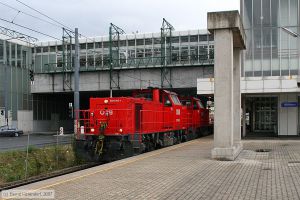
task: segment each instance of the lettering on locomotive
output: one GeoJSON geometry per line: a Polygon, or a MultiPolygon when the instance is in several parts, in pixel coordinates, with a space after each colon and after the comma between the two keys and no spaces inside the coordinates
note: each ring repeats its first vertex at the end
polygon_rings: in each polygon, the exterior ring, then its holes
{"type": "Polygon", "coordinates": [[[113,110],[101,110],[100,113],[100,115],[104,115],[109,116],[113,115],[113,110]]]}

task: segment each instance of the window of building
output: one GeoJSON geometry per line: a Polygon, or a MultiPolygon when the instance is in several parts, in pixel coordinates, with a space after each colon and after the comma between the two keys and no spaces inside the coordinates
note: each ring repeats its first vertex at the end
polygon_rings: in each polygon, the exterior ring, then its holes
{"type": "Polygon", "coordinates": [[[82,50],[86,49],[86,43],[81,43],[80,46],[81,51],[82,50]]]}
{"type": "Polygon", "coordinates": [[[191,35],[190,38],[190,42],[198,42],[198,35],[191,35]]]}
{"type": "Polygon", "coordinates": [[[145,57],[152,57],[152,49],[145,49],[145,57]]]}
{"type": "Polygon", "coordinates": [[[63,48],[62,45],[58,45],[60,46],[57,46],[57,51],[62,51],[63,48]]]}
{"type": "MultiPolygon", "coordinates": [[[[16,44],[11,43],[11,58],[14,59],[16,55],[15,56],[16,44]]],[[[8,53],[7,55],[9,55],[8,53]]],[[[13,66],[14,66],[14,65],[13,64],[13,66]]]]}
{"type": "Polygon", "coordinates": [[[95,45],[96,50],[98,48],[102,48],[102,42],[96,42],[95,45]]]}
{"type": "Polygon", "coordinates": [[[96,61],[95,65],[96,63],[96,67],[102,66],[102,59],[101,55],[97,55],[95,58],[95,63],[96,61]]]}
{"type": "Polygon", "coordinates": [[[172,50],[172,59],[171,57],[172,61],[172,62],[176,62],[179,61],[179,47],[174,47],[173,45],[172,50]]]}
{"type": "Polygon", "coordinates": [[[136,40],[137,46],[142,45],[144,45],[144,39],[138,39],[136,40]]]}
{"type": "Polygon", "coordinates": [[[135,40],[128,40],[128,46],[135,46],[135,40]]]}
{"type": "Polygon", "coordinates": [[[43,49],[43,53],[48,53],[48,46],[41,48],[43,49]]]}
{"type": "Polygon", "coordinates": [[[207,41],[208,41],[208,36],[206,35],[199,35],[199,40],[200,42],[207,41]]]}
{"type": "Polygon", "coordinates": [[[171,42],[174,43],[179,43],[179,37],[177,35],[176,37],[172,37],[171,42]]]}
{"type": "Polygon", "coordinates": [[[181,43],[185,43],[189,42],[189,40],[188,36],[181,36],[180,39],[181,39],[181,43]]]}
{"type": "Polygon", "coordinates": [[[81,54],[80,57],[80,67],[85,67],[87,62],[86,61],[86,55],[85,54],[81,54]]]}
{"type": "Polygon", "coordinates": [[[146,38],[145,41],[145,45],[152,45],[152,38],[146,38]]]}
{"type": "Polygon", "coordinates": [[[198,59],[198,47],[196,46],[190,46],[190,60],[193,61],[197,61],[198,59]]]}
{"type": "Polygon", "coordinates": [[[26,68],[27,66],[27,51],[23,50],[22,53],[22,62],[23,68],[26,68]]]}
{"type": "Polygon", "coordinates": [[[137,48],[136,53],[138,58],[140,58],[144,57],[144,49],[142,48],[137,48]]]}
{"type": "Polygon", "coordinates": [[[122,47],[126,47],[127,46],[126,41],[127,40],[120,40],[119,44],[121,48],[122,47]]]}
{"type": "Polygon", "coordinates": [[[214,45],[210,45],[209,48],[209,59],[214,59],[214,45]]]}
{"type": "Polygon", "coordinates": [[[36,49],[36,53],[41,53],[41,47],[37,47],[36,49]]]}
{"type": "Polygon", "coordinates": [[[87,62],[87,64],[89,67],[94,66],[94,56],[92,55],[88,55],[87,62]]]}
{"type": "Polygon", "coordinates": [[[56,46],[50,46],[50,52],[56,52],[56,46]]]}
{"type": "Polygon", "coordinates": [[[188,53],[188,46],[181,46],[181,61],[187,61],[188,59],[189,54],[188,53]]]}
{"type": "Polygon", "coordinates": [[[133,49],[129,49],[128,52],[128,59],[131,59],[135,58],[135,50],[133,49]]]}
{"type": "Polygon", "coordinates": [[[16,45],[17,49],[17,59],[21,59],[21,52],[22,46],[20,45],[16,45]]]}
{"type": "Polygon", "coordinates": [[[94,49],[94,43],[87,43],[87,49],[94,49]]]}
{"type": "Polygon", "coordinates": [[[103,48],[109,48],[110,44],[110,42],[108,41],[104,42],[103,43],[103,48]]]}
{"type": "Polygon", "coordinates": [[[161,44],[161,38],[154,38],[154,44],[161,44]]]}
{"type": "Polygon", "coordinates": [[[103,57],[103,66],[107,68],[110,67],[110,59],[108,54],[104,54],[103,57]]]}
{"type": "Polygon", "coordinates": [[[199,57],[200,61],[207,60],[208,58],[208,52],[206,44],[205,46],[199,46],[199,57]]]}
{"type": "Polygon", "coordinates": [[[253,0],[253,26],[256,27],[260,27],[262,24],[262,20],[263,18],[261,14],[261,0],[253,0]]]}

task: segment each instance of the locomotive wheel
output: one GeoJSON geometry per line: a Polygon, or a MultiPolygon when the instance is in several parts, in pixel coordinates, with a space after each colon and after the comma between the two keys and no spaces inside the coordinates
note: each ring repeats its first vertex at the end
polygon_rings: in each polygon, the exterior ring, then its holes
{"type": "Polygon", "coordinates": [[[79,162],[83,161],[90,162],[94,162],[99,160],[97,159],[95,159],[95,157],[93,153],[92,153],[90,149],[88,149],[90,145],[87,144],[89,143],[85,140],[76,140],[74,149],[75,149],[76,158],[79,162]]]}
{"type": "Polygon", "coordinates": [[[122,146],[122,157],[125,157],[123,158],[129,157],[134,155],[134,150],[131,142],[127,141],[123,141],[122,146]]]}

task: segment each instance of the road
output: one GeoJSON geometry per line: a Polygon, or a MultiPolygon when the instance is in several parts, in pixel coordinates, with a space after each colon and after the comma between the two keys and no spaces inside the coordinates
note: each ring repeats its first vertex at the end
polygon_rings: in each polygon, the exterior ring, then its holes
{"type": "MultiPolygon", "coordinates": [[[[31,134],[33,135],[29,135],[29,144],[30,146],[41,147],[48,145],[55,144],[58,142],[58,144],[64,144],[71,143],[72,139],[72,135],[68,135],[60,136],[53,135],[31,134]]],[[[23,135],[19,137],[5,137],[1,136],[0,139],[0,151],[5,151],[22,149],[26,149],[28,141],[28,137],[27,135],[23,135]]]]}

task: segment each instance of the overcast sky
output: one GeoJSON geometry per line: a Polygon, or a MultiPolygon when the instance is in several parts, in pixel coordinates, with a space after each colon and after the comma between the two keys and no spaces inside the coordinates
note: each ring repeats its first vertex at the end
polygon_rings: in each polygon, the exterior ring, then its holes
{"type": "MultiPolygon", "coordinates": [[[[239,10],[240,0],[149,0],[19,0],[53,18],[69,27],[73,28],[78,27],[80,33],[86,36],[99,36],[108,34],[109,23],[113,23],[122,28],[126,33],[130,33],[138,31],[139,33],[148,32],[159,32],[163,18],[165,18],[174,26],[175,30],[181,30],[206,29],[206,18],[207,12],[213,11],[232,10],[239,10]]],[[[28,16],[1,4],[2,3],[8,4],[16,9],[49,21],[50,20],[37,13],[14,0],[0,0],[0,11],[1,15],[0,18],[8,20],[40,31],[61,39],[62,31],[60,28],[28,16]]],[[[5,22],[0,21],[0,25],[12,29],[37,37],[41,40],[53,40],[53,39],[37,34],[5,22]]]]}

